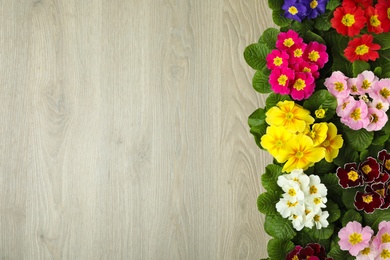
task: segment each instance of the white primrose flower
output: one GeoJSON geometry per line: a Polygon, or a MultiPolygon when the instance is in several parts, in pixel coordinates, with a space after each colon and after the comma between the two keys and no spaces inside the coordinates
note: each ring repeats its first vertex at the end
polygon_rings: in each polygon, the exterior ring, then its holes
{"type": "Polygon", "coordinates": [[[327,198],[326,197],[314,196],[307,196],[309,197],[305,197],[305,202],[307,206],[313,208],[315,212],[317,212],[322,208],[326,208],[326,207],[325,203],[327,202],[327,198]]]}
{"type": "Polygon", "coordinates": [[[283,193],[283,197],[289,200],[296,200],[303,201],[305,196],[305,195],[301,189],[300,190],[300,186],[297,182],[290,180],[289,181],[285,183],[285,184],[282,188],[285,193],[284,195],[283,193]]]}
{"type": "Polygon", "coordinates": [[[291,173],[282,175],[278,177],[277,185],[278,184],[283,190],[283,186],[287,185],[287,182],[291,180],[299,184],[301,189],[308,186],[310,181],[309,177],[305,174],[304,173],[302,169],[296,169],[298,170],[293,170],[291,173]]]}
{"type": "Polygon", "coordinates": [[[305,210],[303,201],[293,200],[292,201],[286,198],[282,198],[276,205],[276,207],[277,211],[281,214],[283,218],[287,218],[291,216],[292,215],[302,215],[304,211],[305,210]]]}
{"type": "Polygon", "coordinates": [[[314,220],[313,220],[316,213],[313,208],[307,207],[305,210],[305,215],[303,219],[304,219],[304,226],[308,228],[312,228],[314,225],[314,220]]]}
{"type": "Polygon", "coordinates": [[[328,227],[329,223],[327,220],[327,219],[329,216],[329,215],[328,211],[325,211],[319,210],[319,212],[315,215],[313,219],[315,224],[316,228],[319,229],[328,227]]]}
{"type": "Polygon", "coordinates": [[[303,217],[302,215],[294,215],[294,214],[289,217],[289,220],[291,220],[294,228],[298,231],[302,230],[304,226],[303,217]]]}
{"type": "Polygon", "coordinates": [[[305,195],[312,196],[318,196],[325,197],[327,194],[327,189],[325,185],[321,183],[321,181],[319,177],[315,175],[310,175],[309,177],[310,181],[308,186],[306,186],[305,191],[304,189],[305,195]]]}

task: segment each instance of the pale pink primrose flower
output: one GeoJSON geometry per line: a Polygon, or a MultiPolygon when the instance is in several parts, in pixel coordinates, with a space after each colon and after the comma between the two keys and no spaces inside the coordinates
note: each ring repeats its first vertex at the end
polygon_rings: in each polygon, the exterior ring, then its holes
{"type": "Polygon", "coordinates": [[[383,110],[379,110],[375,108],[368,108],[368,116],[370,120],[370,121],[366,128],[367,131],[378,131],[382,129],[384,127],[388,120],[388,116],[387,115],[383,110]]]}
{"type": "Polygon", "coordinates": [[[378,251],[378,255],[376,259],[375,257],[375,260],[389,260],[390,258],[390,243],[382,243],[378,251]]]}
{"type": "Polygon", "coordinates": [[[336,108],[336,112],[339,117],[343,117],[348,115],[352,109],[356,101],[355,100],[352,96],[348,96],[347,98],[341,99],[337,99],[338,107],[336,108]]]}
{"type": "Polygon", "coordinates": [[[378,249],[373,246],[371,241],[370,245],[361,250],[357,256],[356,255],[356,260],[376,260],[379,252],[378,253],[378,249]]]}
{"type": "Polygon", "coordinates": [[[373,88],[373,90],[371,94],[369,95],[374,99],[372,100],[379,99],[384,102],[390,103],[390,79],[386,78],[387,79],[382,79],[377,82],[373,88]]]}
{"type": "Polygon", "coordinates": [[[375,248],[379,249],[381,245],[381,244],[390,242],[390,221],[383,221],[379,224],[378,228],[378,232],[374,239],[372,243],[375,248]]]}
{"type": "Polygon", "coordinates": [[[371,107],[375,108],[379,110],[383,110],[385,113],[389,108],[389,103],[387,101],[385,102],[377,98],[378,99],[374,99],[367,105],[370,107],[371,107]]]}
{"type": "Polygon", "coordinates": [[[347,81],[348,88],[350,89],[350,94],[353,95],[361,95],[365,93],[361,93],[357,87],[357,78],[348,78],[347,81]]]}
{"type": "Polygon", "coordinates": [[[360,93],[366,93],[370,95],[373,92],[373,88],[378,81],[378,79],[372,71],[364,71],[358,75],[356,85],[360,93]]]}
{"type": "Polygon", "coordinates": [[[348,250],[352,256],[357,256],[361,250],[369,246],[370,241],[372,236],[374,232],[369,226],[363,228],[361,224],[356,221],[352,221],[354,222],[349,222],[346,226],[339,231],[338,235],[340,239],[339,243],[341,250],[348,250]]]}
{"type": "Polygon", "coordinates": [[[331,77],[327,78],[324,83],[328,90],[332,95],[338,99],[344,99],[348,97],[350,93],[350,88],[349,90],[347,80],[348,78],[343,73],[339,71],[336,71],[332,73],[331,77]]]}
{"type": "Polygon", "coordinates": [[[368,116],[368,108],[366,103],[362,100],[359,100],[354,103],[352,108],[348,114],[343,117],[342,117],[340,121],[349,127],[354,130],[358,130],[362,128],[366,128],[370,122],[370,118],[368,116]]]}

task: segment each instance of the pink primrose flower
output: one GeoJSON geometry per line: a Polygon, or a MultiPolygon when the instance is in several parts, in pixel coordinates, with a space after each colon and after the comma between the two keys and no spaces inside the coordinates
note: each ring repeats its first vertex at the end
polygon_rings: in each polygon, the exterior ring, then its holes
{"type": "Polygon", "coordinates": [[[375,247],[375,248],[379,249],[382,244],[385,243],[389,243],[390,241],[390,221],[382,221],[378,226],[378,230],[377,234],[373,240],[372,243],[375,247]]]}
{"type": "Polygon", "coordinates": [[[289,56],[286,52],[275,49],[270,53],[268,54],[266,58],[267,64],[267,68],[271,70],[275,69],[276,68],[281,68],[288,67],[289,64],[288,59],[289,61],[289,56]]]}
{"type": "Polygon", "coordinates": [[[349,127],[354,130],[358,130],[362,128],[366,128],[370,122],[370,120],[368,116],[368,108],[366,103],[362,100],[356,100],[358,101],[354,101],[353,107],[351,109],[348,114],[341,118],[340,121],[349,127]]]}
{"type": "Polygon", "coordinates": [[[277,68],[273,70],[272,70],[271,74],[269,78],[269,82],[273,91],[276,93],[283,95],[288,94],[290,94],[291,91],[289,86],[290,82],[294,80],[294,72],[292,69],[288,68],[277,68]]]}
{"type": "Polygon", "coordinates": [[[369,226],[363,228],[361,224],[356,221],[352,221],[354,222],[349,222],[346,226],[339,231],[338,235],[340,239],[339,243],[341,250],[348,250],[352,256],[357,256],[361,250],[369,246],[369,243],[374,232],[369,226]]]}
{"type": "Polygon", "coordinates": [[[314,63],[318,65],[320,69],[324,67],[325,63],[327,63],[329,58],[329,57],[326,51],[326,45],[318,43],[313,41],[309,43],[305,51],[304,58],[305,61],[308,61],[314,63]]]}
{"type": "Polygon", "coordinates": [[[378,98],[374,98],[368,105],[369,105],[369,107],[375,108],[379,110],[381,110],[385,112],[389,109],[389,103],[387,101],[383,101],[378,98]]]}
{"type": "Polygon", "coordinates": [[[279,33],[276,43],[276,48],[283,51],[284,50],[288,50],[293,47],[294,47],[303,43],[303,39],[301,37],[300,38],[298,33],[292,30],[288,30],[290,31],[279,33]]]}
{"type": "Polygon", "coordinates": [[[373,88],[378,81],[378,79],[372,71],[364,71],[358,75],[356,84],[358,89],[360,93],[365,93],[369,94],[373,92],[373,88]]]}
{"type": "Polygon", "coordinates": [[[315,87],[315,81],[313,76],[309,73],[298,72],[296,73],[295,74],[295,79],[293,83],[291,83],[291,97],[295,100],[299,100],[306,99],[310,97],[314,91],[315,87]]]}
{"type": "Polygon", "coordinates": [[[348,87],[350,90],[350,94],[353,95],[357,95],[359,96],[364,94],[362,91],[361,93],[357,87],[357,78],[348,78],[347,81],[348,87]]]}
{"type": "Polygon", "coordinates": [[[382,243],[378,251],[378,255],[376,259],[375,257],[375,260],[389,260],[390,258],[390,243],[382,243]]]}
{"type": "Polygon", "coordinates": [[[348,96],[347,98],[341,99],[337,99],[338,107],[337,105],[336,112],[339,117],[346,117],[351,111],[356,101],[355,100],[352,96],[348,96]]]}
{"type": "Polygon", "coordinates": [[[368,131],[378,131],[382,129],[384,127],[388,120],[388,117],[386,113],[382,110],[381,110],[374,108],[368,108],[368,116],[370,120],[370,121],[366,129],[368,131]]]}
{"type": "Polygon", "coordinates": [[[330,77],[326,79],[324,84],[332,95],[338,99],[344,99],[348,97],[350,93],[350,89],[348,87],[347,81],[348,77],[346,77],[343,73],[339,71],[336,71],[332,73],[331,77],[330,77]]]}
{"type": "Polygon", "coordinates": [[[374,100],[377,99],[387,103],[390,103],[390,79],[388,78],[384,79],[382,79],[377,82],[373,88],[373,91],[371,95],[370,95],[374,100]]]}

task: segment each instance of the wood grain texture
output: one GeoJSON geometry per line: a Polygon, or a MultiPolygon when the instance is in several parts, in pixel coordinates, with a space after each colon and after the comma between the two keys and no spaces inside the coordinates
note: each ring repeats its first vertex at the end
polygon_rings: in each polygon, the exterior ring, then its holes
{"type": "Polygon", "coordinates": [[[0,259],[258,259],[265,256],[268,237],[263,230],[263,217],[256,209],[256,199],[261,190],[260,175],[271,158],[256,147],[246,123],[251,112],[264,104],[264,97],[257,95],[251,87],[253,72],[241,57],[245,46],[256,41],[264,29],[271,26],[271,14],[265,1],[243,0],[110,0],[30,0],[26,1],[5,0],[0,3],[0,113],[2,121],[0,129],[0,259]]]}

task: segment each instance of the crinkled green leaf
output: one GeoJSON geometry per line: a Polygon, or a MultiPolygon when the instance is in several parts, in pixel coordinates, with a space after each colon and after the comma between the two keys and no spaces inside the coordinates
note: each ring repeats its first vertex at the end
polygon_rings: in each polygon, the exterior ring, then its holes
{"type": "Polygon", "coordinates": [[[312,31],[313,29],[314,22],[311,20],[305,20],[301,22],[295,21],[296,20],[292,21],[291,26],[294,31],[298,32],[298,34],[303,35],[305,35],[308,31],[312,31]]]}
{"type": "Polygon", "coordinates": [[[255,126],[259,126],[266,123],[265,120],[266,116],[265,115],[265,110],[262,108],[260,108],[256,110],[249,116],[248,121],[248,125],[251,127],[255,126]]]}
{"type": "Polygon", "coordinates": [[[344,206],[348,209],[355,209],[354,203],[355,201],[355,196],[358,191],[362,189],[360,188],[352,188],[348,189],[345,189],[342,194],[342,200],[344,204],[344,206]]]}
{"type": "Polygon", "coordinates": [[[314,92],[312,96],[303,103],[303,107],[309,110],[313,116],[315,115],[315,111],[321,108],[326,110],[326,113],[324,118],[320,119],[315,119],[318,121],[327,121],[333,117],[336,111],[337,105],[337,101],[335,97],[330,94],[328,90],[319,90],[314,92]]]}
{"type": "Polygon", "coordinates": [[[322,44],[326,44],[326,43],[322,37],[315,33],[309,30],[307,32],[306,30],[306,34],[305,32],[303,39],[304,37],[305,42],[310,43],[308,42],[314,41],[322,44]]]}
{"type": "Polygon", "coordinates": [[[331,28],[331,24],[328,17],[329,15],[329,13],[327,12],[317,17],[315,20],[314,28],[320,31],[327,31],[331,28]]]}
{"type": "Polygon", "coordinates": [[[326,186],[328,191],[327,198],[332,200],[340,205],[342,205],[341,198],[341,196],[344,190],[339,184],[339,178],[333,173],[329,174],[327,174],[323,176],[319,177],[321,178],[321,182],[326,186]]]}
{"type": "Polygon", "coordinates": [[[354,77],[356,77],[361,73],[366,70],[370,70],[370,66],[368,62],[358,60],[352,63],[353,78],[354,77]]]}
{"type": "Polygon", "coordinates": [[[342,219],[342,226],[345,227],[348,223],[349,222],[356,221],[360,223],[362,223],[363,218],[359,212],[355,210],[348,210],[344,215],[342,219]]]}
{"type": "Polygon", "coordinates": [[[249,66],[256,70],[262,70],[266,68],[266,58],[270,51],[266,45],[262,43],[255,43],[246,47],[245,51],[244,52],[244,57],[249,66]]]}
{"type": "Polygon", "coordinates": [[[285,259],[287,254],[294,249],[295,245],[290,240],[276,239],[274,238],[269,241],[267,247],[268,254],[269,256],[272,260],[276,260],[285,259]]]}
{"type": "Polygon", "coordinates": [[[362,151],[366,149],[372,143],[374,136],[374,132],[369,132],[365,129],[355,130],[350,129],[348,126],[343,125],[343,137],[347,144],[348,145],[352,148],[358,151],[362,151]]]}
{"type": "Polygon", "coordinates": [[[383,144],[389,139],[390,135],[389,133],[385,133],[385,131],[378,131],[374,133],[374,138],[372,142],[373,145],[381,145],[383,144]]]}
{"type": "Polygon", "coordinates": [[[261,137],[265,134],[266,134],[267,125],[265,124],[261,124],[263,125],[255,126],[254,126],[250,128],[250,132],[254,137],[255,143],[260,147],[258,148],[264,149],[261,145],[261,137]]]}
{"type": "Polygon", "coordinates": [[[305,228],[305,232],[310,233],[315,239],[319,239],[324,240],[328,239],[333,235],[334,231],[334,224],[329,224],[328,227],[324,228],[318,229],[315,227],[314,227],[311,229],[305,228]]]}
{"type": "Polygon", "coordinates": [[[390,219],[390,209],[383,210],[377,209],[371,214],[363,214],[364,223],[366,226],[370,226],[375,232],[377,232],[379,223],[383,221],[389,221],[390,219]]]}
{"type": "Polygon", "coordinates": [[[266,215],[264,226],[266,233],[271,236],[278,239],[286,240],[290,240],[295,237],[296,233],[294,229],[290,220],[286,219],[279,215],[266,215]]]}
{"type": "Polygon", "coordinates": [[[332,11],[336,9],[337,7],[341,5],[341,0],[330,0],[327,5],[326,8],[328,10],[332,11]]]}
{"type": "Polygon", "coordinates": [[[252,80],[252,85],[255,90],[260,93],[267,94],[265,93],[269,93],[273,90],[271,90],[271,86],[268,80],[269,80],[269,73],[262,73],[264,72],[257,70],[252,80]]]}
{"type": "Polygon", "coordinates": [[[281,10],[283,3],[284,5],[284,0],[268,0],[268,4],[270,8],[270,9],[275,10],[281,10]]]}
{"type": "MultiPolygon", "coordinates": [[[[359,160],[359,153],[353,148],[344,141],[344,143],[343,147],[339,150],[339,154],[333,161],[336,165],[342,167],[347,163],[351,162],[355,162],[359,160]]],[[[344,139],[344,134],[343,137],[344,139]]]]}
{"type": "Polygon", "coordinates": [[[278,29],[273,28],[269,28],[265,30],[259,40],[259,42],[261,42],[267,45],[267,47],[271,50],[275,49],[276,47],[277,36],[278,36],[280,32],[278,29]]]}
{"type": "Polygon", "coordinates": [[[282,167],[274,164],[270,164],[265,168],[266,172],[261,176],[262,182],[263,187],[268,191],[275,191],[279,193],[282,193],[282,189],[277,185],[277,181],[278,177],[282,175],[282,167]]]}
{"type": "Polygon", "coordinates": [[[284,27],[290,25],[292,20],[290,19],[288,19],[283,16],[284,12],[283,10],[274,10],[272,13],[272,17],[275,24],[281,27],[284,27]]]}
{"type": "Polygon", "coordinates": [[[375,66],[374,73],[377,77],[381,77],[382,75],[382,68],[380,67],[376,67],[375,66]]]}
{"type": "Polygon", "coordinates": [[[257,202],[258,210],[262,213],[266,215],[270,215],[278,213],[277,212],[276,207],[276,203],[279,202],[280,198],[280,193],[279,193],[275,191],[268,191],[259,195],[257,202]]]}
{"type": "MultiPolygon", "coordinates": [[[[329,201],[326,204],[326,209],[323,209],[327,211],[328,211],[329,215],[328,219],[327,219],[329,223],[332,223],[336,221],[340,218],[341,214],[340,210],[337,204],[331,200],[327,200],[329,201]]],[[[333,192],[333,191],[328,189],[328,193],[333,192]]]]}
{"type": "Polygon", "coordinates": [[[331,249],[326,256],[331,257],[336,260],[336,259],[351,260],[355,260],[355,257],[351,256],[348,251],[341,250],[339,245],[338,242],[340,240],[336,235],[336,240],[334,243],[332,240],[331,249]]]}
{"type": "Polygon", "coordinates": [[[390,49],[390,33],[382,33],[378,34],[373,34],[374,38],[374,42],[379,44],[381,47],[381,51],[385,50],[390,49]]]}
{"type": "Polygon", "coordinates": [[[334,172],[336,168],[336,165],[332,163],[328,163],[325,159],[323,159],[319,162],[314,164],[314,173],[317,175],[321,175],[329,173],[334,172]]]}

